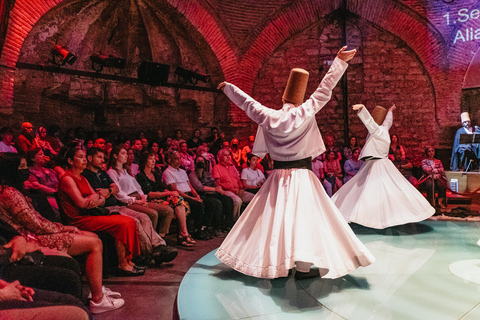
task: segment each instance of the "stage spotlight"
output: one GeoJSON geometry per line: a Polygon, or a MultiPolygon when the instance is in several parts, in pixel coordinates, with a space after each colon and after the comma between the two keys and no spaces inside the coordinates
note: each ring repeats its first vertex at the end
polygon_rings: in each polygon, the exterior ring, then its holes
{"type": "Polygon", "coordinates": [[[199,73],[194,71],[188,70],[182,67],[178,66],[176,67],[175,73],[177,76],[179,82],[184,83],[188,82],[195,85],[196,84],[200,81],[207,83],[210,82],[210,75],[208,74],[199,73]]]}
{"type": "Polygon", "coordinates": [[[126,64],[126,60],[122,58],[117,57],[113,55],[104,55],[100,53],[95,53],[90,56],[90,60],[92,61],[92,69],[98,72],[102,71],[104,67],[120,69],[125,69],[126,64]]]}
{"type": "Polygon", "coordinates": [[[65,62],[71,65],[77,60],[77,57],[71,53],[61,46],[56,44],[52,50],[53,62],[58,65],[63,65],[66,63],[65,62]]]}

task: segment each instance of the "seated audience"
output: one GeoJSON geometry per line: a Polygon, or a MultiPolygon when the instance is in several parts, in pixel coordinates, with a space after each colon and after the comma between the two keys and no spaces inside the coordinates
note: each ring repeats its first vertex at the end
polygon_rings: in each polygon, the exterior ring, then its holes
{"type": "MultiPolygon", "coordinates": [[[[102,285],[102,243],[95,234],[85,231],[81,231],[73,226],[64,226],[58,223],[54,223],[44,218],[34,210],[28,201],[18,190],[23,185],[18,170],[26,168],[26,160],[18,156],[10,157],[5,154],[0,158],[0,218],[18,231],[20,235],[34,237],[39,245],[56,249],[74,256],[87,254],[86,273],[92,294],[92,299],[90,303],[90,309],[93,314],[118,309],[124,304],[124,300],[107,295],[105,289],[102,285]]],[[[117,297],[121,295],[117,293],[113,294],[117,297]]]]}
{"type": "Polygon", "coordinates": [[[85,150],[87,150],[94,146],[94,144],[93,140],[88,140],[85,146],[85,150]]]}
{"type": "Polygon", "coordinates": [[[253,193],[257,193],[257,192],[266,180],[264,175],[257,165],[259,161],[259,157],[251,153],[247,154],[247,167],[242,170],[241,175],[241,179],[243,183],[244,188],[249,192],[253,193]]]}
{"type": "MultiPolygon", "coordinates": [[[[327,133],[324,140],[326,150],[333,150],[336,156],[336,160],[338,161],[339,165],[339,167],[343,159],[342,154],[340,151],[340,149],[336,147],[335,138],[335,136],[331,133],[327,133]]],[[[328,154],[326,152],[321,155],[320,154],[320,158],[324,163],[328,160],[327,158],[328,154]]]]}
{"type": "Polygon", "coordinates": [[[123,148],[128,151],[130,150],[132,146],[131,147],[131,142],[130,140],[126,140],[123,144],[123,148]]]}
{"type": "Polygon", "coordinates": [[[233,163],[237,169],[238,170],[240,170],[242,163],[243,165],[242,158],[242,151],[239,147],[239,140],[235,138],[231,140],[230,146],[233,163]]]}
{"type": "Polygon", "coordinates": [[[168,262],[174,259],[178,253],[175,249],[166,246],[166,243],[154,229],[150,218],[144,213],[130,209],[117,200],[116,196],[120,190],[104,169],[104,150],[94,147],[87,151],[87,159],[88,163],[86,168],[82,173],[95,191],[101,194],[105,197],[105,202],[104,207],[111,212],[117,212],[122,215],[131,217],[135,220],[141,248],[142,254],[147,263],[152,257],[158,266],[164,262],[168,262]]]}
{"type": "Polygon", "coordinates": [[[251,135],[248,139],[248,145],[245,146],[242,150],[242,160],[244,164],[247,163],[248,159],[247,158],[247,154],[251,153],[252,151],[255,139],[255,136],[251,135]]]}
{"type": "Polygon", "coordinates": [[[223,132],[219,132],[218,134],[218,138],[214,141],[212,145],[206,145],[208,146],[211,153],[216,157],[220,149],[221,151],[223,144],[223,143],[225,140],[225,133],[223,132]]]}
{"type": "Polygon", "coordinates": [[[0,319],[9,320],[17,319],[20,320],[40,320],[44,319],[53,320],[73,319],[80,320],[86,320],[91,318],[81,302],[77,299],[71,296],[55,292],[36,289],[24,286],[18,281],[14,281],[10,283],[0,279],[0,319]]]}
{"type": "Polygon", "coordinates": [[[337,157],[338,153],[333,149],[329,149],[326,153],[327,159],[324,163],[324,173],[325,177],[324,182],[324,186],[328,195],[331,197],[342,185],[342,171],[337,157]]]}
{"type": "Polygon", "coordinates": [[[353,150],[357,148],[358,148],[358,144],[356,136],[352,135],[349,140],[349,141],[348,145],[344,147],[343,151],[344,161],[349,160],[352,158],[353,150]]]}
{"type": "Polygon", "coordinates": [[[400,149],[397,149],[394,154],[395,158],[396,159],[392,162],[395,166],[410,183],[415,186],[417,185],[417,179],[414,177],[413,172],[413,164],[410,160],[406,159],[402,160],[402,153],[400,149]]]}
{"type": "Polygon", "coordinates": [[[75,132],[74,129],[71,128],[67,130],[65,136],[64,145],[69,145],[74,142],[79,142],[75,136],[75,132]]]}
{"type": "Polygon", "coordinates": [[[268,179],[268,176],[271,172],[273,169],[273,160],[270,156],[268,152],[263,159],[260,162],[261,165],[264,169],[263,173],[268,179]]]}
{"type": "Polygon", "coordinates": [[[77,127],[74,129],[75,139],[76,140],[77,140],[81,146],[81,148],[85,150],[86,146],[85,139],[86,141],[86,133],[84,128],[82,127],[77,127]]]}
{"type": "Polygon", "coordinates": [[[213,154],[209,153],[209,148],[205,144],[200,146],[199,146],[197,150],[197,156],[201,156],[205,159],[206,163],[204,170],[209,172],[212,173],[213,173],[213,168],[216,163],[215,158],[213,154]]]}
{"type": "Polygon", "coordinates": [[[234,203],[234,219],[239,219],[242,203],[248,203],[254,198],[254,194],[244,190],[244,186],[235,167],[231,163],[229,151],[223,149],[218,152],[217,160],[218,158],[218,164],[213,167],[213,176],[218,186],[225,190],[225,194],[233,199],[234,203]]]}
{"type": "Polygon", "coordinates": [[[18,152],[24,154],[25,154],[29,151],[37,148],[38,147],[35,140],[33,132],[33,126],[32,124],[28,122],[24,122],[23,124],[22,122],[21,132],[16,141],[16,147],[18,152]]]}
{"type": "Polygon", "coordinates": [[[29,176],[27,185],[29,190],[34,190],[47,196],[48,201],[53,209],[58,213],[58,205],[55,197],[58,190],[59,177],[57,171],[45,167],[46,162],[46,158],[42,149],[38,148],[32,150],[27,153],[27,162],[29,166],[30,176],[29,176]]]}
{"type": "Polygon", "coordinates": [[[324,168],[323,163],[319,158],[321,157],[316,157],[312,159],[312,170],[313,172],[323,184],[324,178],[324,168]]]}
{"type": "Polygon", "coordinates": [[[427,199],[434,207],[435,205],[433,198],[434,195],[432,189],[434,184],[436,194],[438,192],[438,206],[443,209],[446,205],[446,193],[447,183],[444,168],[441,161],[434,158],[435,154],[435,149],[432,147],[428,147],[424,149],[426,158],[422,161],[421,167],[422,165],[423,175],[420,180],[424,184],[427,194],[427,199]]]}
{"type": "Polygon", "coordinates": [[[145,195],[136,179],[127,173],[125,166],[127,159],[127,151],[121,146],[116,146],[112,151],[108,166],[108,170],[107,173],[118,187],[120,191],[116,194],[116,198],[121,202],[127,205],[130,209],[144,213],[149,216],[152,222],[153,228],[158,231],[159,235],[164,238],[166,234],[168,234],[171,222],[174,217],[174,210],[169,206],[161,203],[149,202],[147,200],[147,195],[145,195]]]}
{"type": "Polygon", "coordinates": [[[80,229],[94,232],[105,231],[115,238],[115,244],[118,260],[117,276],[136,276],[145,274],[145,269],[138,267],[132,262],[132,258],[141,254],[135,220],[129,217],[118,215],[97,215],[103,211],[99,209],[105,204],[105,197],[100,193],[96,193],[85,178],[81,174],[86,167],[87,163],[85,152],[80,148],[73,148],[66,153],[65,160],[68,165],[68,169],[60,180],[58,196],[62,207],[67,217],[69,224],[80,229]]]}
{"type": "Polygon", "coordinates": [[[199,129],[195,129],[192,138],[186,141],[188,146],[188,152],[191,154],[196,154],[197,152],[197,148],[205,142],[200,138],[201,133],[199,129]]]}
{"type": "Polygon", "coordinates": [[[180,168],[181,162],[181,156],[177,150],[167,154],[167,161],[169,165],[163,173],[163,180],[172,191],[177,191],[181,197],[189,203],[194,220],[195,228],[194,238],[195,237],[200,240],[207,240],[212,238],[213,236],[208,233],[207,229],[206,222],[211,221],[212,209],[206,210],[204,203],[200,196],[192,186],[185,171],[180,168]]]}
{"type": "Polygon", "coordinates": [[[188,152],[188,148],[187,143],[183,141],[183,142],[180,143],[180,148],[179,152],[181,157],[181,166],[187,173],[188,174],[193,171],[194,171],[194,162],[195,158],[191,155],[188,152]]]}
{"type": "Polygon", "coordinates": [[[404,160],[405,160],[406,155],[404,146],[400,145],[399,142],[398,136],[396,134],[392,134],[391,137],[391,142],[389,152],[389,156],[388,156],[391,161],[393,161],[396,159],[395,158],[394,154],[396,150],[400,150],[401,154],[401,159],[404,160]]]}
{"type": "Polygon", "coordinates": [[[343,184],[344,183],[348,182],[351,178],[357,174],[364,162],[363,160],[359,160],[360,150],[361,149],[357,147],[353,149],[353,151],[352,155],[350,159],[345,161],[344,168],[345,175],[343,180],[343,184]]]}
{"type": "Polygon", "coordinates": [[[196,243],[188,232],[187,225],[187,215],[189,211],[189,206],[179,194],[177,191],[169,191],[166,184],[162,181],[162,177],[155,165],[155,154],[152,153],[148,154],[143,154],[140,163],[140,171],[136,178],[141,187],[143,192],[147,197],[149,202],[155,202],[170,206],[175,212],[179,226],[179,230],[177,240],[178,244],[182,246],[189,247],[196,243]]]}
{"type": "Polygon", "coordinates": [[[138,140],[134,140],[134,142],[131,149],[132,149],[134,154],[134,158],[133,163],[137,164],[138,165],[140,160],[141,152],[142,154],[143,147],[142,143],[140,139],[136,139],[138,140]]]}
{"type": "Polygon", "coordinates": [[[0,152],[5,153],[17,153],[17,149],[13,146],[13,132],[11,128],[9,127],[4,127],[0,129],[0,139],[1,137],[0,146],[0,152]]]}
{"type": "Polygon", "coordinates": [[[189,178],[192,185],[204,201],[206,207],[213,207],[213,215],[211,223],[205,221],[205,224],[210,226],[211,230],[208,231],[218,237],[222,237],[223,235],[222,230],[229,230],[233,225],[233,210],[234,206],[232,198],[226,195],[223,189],[219,186],[217,186],[215,180],[209,172],[205,171],[206,163],[205,159],[201,156],[198,156],[195,160],[195,171],[189,174],[189,178]]]}
{"type": "Polygon", "coordinates": [[[106,148],[106,143],[105,139],[101,138],[97,138],[99,139],[96,139],[93,145],[94,147],[99,148],[103,150],[107,149],[106,148]]]}
{"type": "Polygon", "coordinates": [[[61,129],[58,125],[52,124],[48,129],[46,139],[57,154],[63,146],[64,146],[62,142],[59,138],[61,130],[61,129]]]}
{"type": "Polygon", "coordinates": [[[148,139],[147,139],[144,137],[140,139],[140,140],[142,144],[142,148],[143,152],[148,152],[148,148],[149,144],[148,139]]]}
{"type": "Polygon", "coordinates": [[[158,168],[162,169],[166,167],[165,157],[163,151],[164,150],[160,148],[160,143],[156,141],[153,141],[151,144],[150,148],[148,149],[150,154],[151,153],[154,154],[155,158],[155,163],[158,168]]]}
{"type": "Polygon", "coordinates": [[[131,176],[134,177],[139,173],[139,165],[136,163],[134,163],[135,157],[135,155],[133,149],[131,149],[127,151],[127,161],[124,166],[124,167],[131,176]]]}
{"type": "Polygon", "coordinates": [[[0,219],[0,278],[9,282],[18,281],[27,286],[45,290],[49,290],[72,295],[78,299],[82,298],[81,268],[78,262],[69,255],[56,249],[52,249],[38,245],[38,243],[29,238],[20,235],[13,227],[0,219]],[[23,260],[22,258],[26,253],[33,253],[23,260]]]}
{"type": "Polygon", "coordinates": [[[47,129],[43,127],[39,127],[36,134],[35,141],[37,145],[37,147],[42,149],[44,153],[48,156],[56,156],[58,153],[54,150],[50,144],[46,139],[47,135],[47,129]]]}

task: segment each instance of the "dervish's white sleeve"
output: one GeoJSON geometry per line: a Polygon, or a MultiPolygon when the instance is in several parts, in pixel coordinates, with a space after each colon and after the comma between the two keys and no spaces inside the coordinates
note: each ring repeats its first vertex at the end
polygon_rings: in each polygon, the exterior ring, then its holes
{"type": "Polygon", "coordinates": [[[224,92],[231,101],[246,112],[247,116],[262,127],[268,129],[275,128],[285,132],[291,131],[292,127],[300,126],[304,121],[312,116],[317,112],[330,100],[332,91],[348,66],[346,62],[340,59],[336,58],[329,70],[318,87],[316,91],[312,94],[308,100],[297,108],[292,108],[288,113],[281,110],[276,110],[268,108],[256,101],[233,84],[227,83],[224,88],[224,92]]]}
{"type": "Polygon", "coordinates": [[[332,64],[327,73],[324,77],[316,90],[310,97],[310,98],[299,107],[303,109],[308,113],[316,114],[331,98],[332,92],[333,89],[341,78],[348,66],[348,63],[338,58],[335,58],[332,64]]]}
{"type": "Polygon", "coordinates": [[[393,112],[389,111],[388,111],[386,116],[382,124],[382,126],[386,128],[388,132],[393,123],[393,112]]]}
{"type": "Polygon", "coordinates": [[[371,116],[366,107],[362,107],[358,112],[357,114],[358,116],[365,126],[370,134],[372,135],[379,131],[380,127],[374,120],[371,116]]]}

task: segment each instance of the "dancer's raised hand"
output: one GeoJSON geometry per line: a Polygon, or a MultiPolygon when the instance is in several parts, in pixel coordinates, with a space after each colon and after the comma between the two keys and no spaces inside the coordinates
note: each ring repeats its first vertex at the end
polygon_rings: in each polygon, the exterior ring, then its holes
{"type": "Polygon", "coordinates": [[[364,107],[364,105],[362,104],[356,104],[352,106],[353,110],[358,110],[364,107]]]}
{"type": "Polygon", "coordinates": [[[345,46],[341,48],[337,54],[337,57],[347,62],[352,59],[355,55],[357,50],[355,49],[347,51],[345,51],[347,47],[348,46],[345,46]]]}
{"type": "Polygon", "coordinates": [[[389,108],[389,111],[393,112],[396,108],[395,104],[391,104],[393,105],[389,108]]]}
{"type": "Polygon", "coordinates": [[[222,90],[222,92],[226,84],[225,80],[224,82],[220,83],[217,87],[218,90],[222,90]]]}

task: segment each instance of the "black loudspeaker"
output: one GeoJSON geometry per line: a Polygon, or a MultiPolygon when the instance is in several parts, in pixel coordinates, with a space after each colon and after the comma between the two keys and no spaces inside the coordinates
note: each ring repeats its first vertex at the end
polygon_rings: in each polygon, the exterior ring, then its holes
{"type": "Polygon", "coordinates": [[[143,61],[138,69],[138,79],[143,83],[151,85],[159,85],[167,83],[170,69],[169,65],[162,64],[149,61],[143,61]]]}

